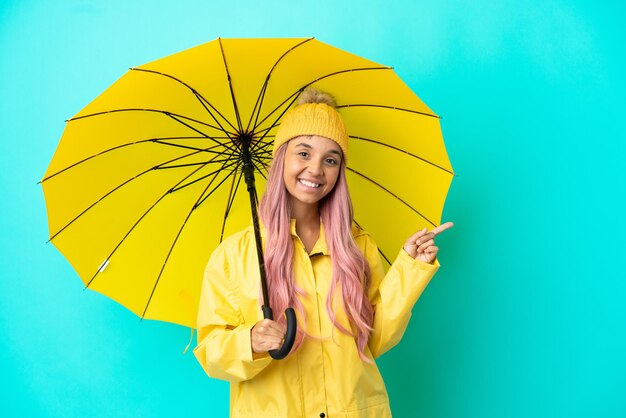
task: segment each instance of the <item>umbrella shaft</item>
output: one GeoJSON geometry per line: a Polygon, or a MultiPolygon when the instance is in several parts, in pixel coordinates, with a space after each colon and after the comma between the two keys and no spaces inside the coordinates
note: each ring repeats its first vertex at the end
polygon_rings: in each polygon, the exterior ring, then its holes
{"type": "Polygon", "coordinates": [[[263,302],[262,308],[264,313],[265,318],[273,319],[271,309],[269,303],[269,298],[267,288],[266,276],[260,231],[258,215],[258,200],[255,185],[254,166],[252,162],[252,157],[250,151],[249,141],[243,139],[242,143],[242,154],[244,177],[249,195],[257,253],[262,290],[263,302]],[[266,309],[270,316],[267,316],[266,309]]]}

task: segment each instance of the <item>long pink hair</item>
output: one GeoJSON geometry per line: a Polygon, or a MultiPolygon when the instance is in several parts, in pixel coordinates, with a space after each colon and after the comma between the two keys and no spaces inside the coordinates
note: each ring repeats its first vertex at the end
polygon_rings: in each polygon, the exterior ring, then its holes
{"type": "MultiPolygon", "coordinates": [[[[373,308],[367,296],[370,279],[370,270],[368,262],[357,246],[352,234],[353,211],[345,175],[345,163],[343,159],[338,178],[334,188],[319,204],[320,217],[324,226],[328,249],[332,262],[332,273],[331,284],[326,301],[326,306],[330,319],[338,330],[355,338],[360,356],[364,361],[369,361],[364,352],[373,325],[373,308]],[[341,306],[349,321],[352,329],[347,329],[336,320],[335,307],[333,303],[338,288],[341,292],[341,306]]],[[[290,231],[291,213],[289,205],[289,195],[284,183],[283,174],[287,142],[276,151],[268,176],[266,190],[259,204],[259,214],[267,232],[264,258],[271,305],[277,321],[284,324],[286,320],[282,314],[287,307],[292,306],[299,312],[299,326],[292,353],[300,347],[305,337],[306,319],[300,296],[305,296],[303,290],[295,285],[293,266],[293,257],[294,249],[290,231]]]]}

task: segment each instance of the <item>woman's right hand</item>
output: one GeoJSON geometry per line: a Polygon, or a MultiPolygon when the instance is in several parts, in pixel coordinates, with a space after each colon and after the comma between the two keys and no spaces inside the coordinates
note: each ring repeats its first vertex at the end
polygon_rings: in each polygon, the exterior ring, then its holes
{"type": "Polygon", "coordinates": [[[281,348],[284,341],[286,330],[284,326],[270,319],[263,319],[255,324],[251,331],[251,339],[252,351],[255,353],[264,353],[272,350],[281,348]]]}

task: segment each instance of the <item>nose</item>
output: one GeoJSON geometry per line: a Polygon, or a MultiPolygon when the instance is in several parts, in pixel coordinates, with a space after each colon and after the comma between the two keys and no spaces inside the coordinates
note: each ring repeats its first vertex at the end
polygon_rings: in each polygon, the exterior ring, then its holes
{"type": "Polygon", "coordinates": [[[321,159],[311,159],[307,167],[308,172],[312,175],[319,177],[323,175],[323,160],[321,159]]]}

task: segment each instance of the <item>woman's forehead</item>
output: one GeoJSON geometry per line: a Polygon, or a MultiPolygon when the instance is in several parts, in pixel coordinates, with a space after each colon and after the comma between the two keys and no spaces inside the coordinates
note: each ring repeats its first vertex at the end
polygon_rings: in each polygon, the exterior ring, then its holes
{"type": "Polygon", "coordinates": [[[293,147],[304,147],[304,148],[317,150],[325,152],[330,152],[337,153],[342,156],[342,151],[340,146],[334,141],[325,137],[314,135],[308,135],[306,136],[301,136],[291,139],[290,144],[293,147]]]}

